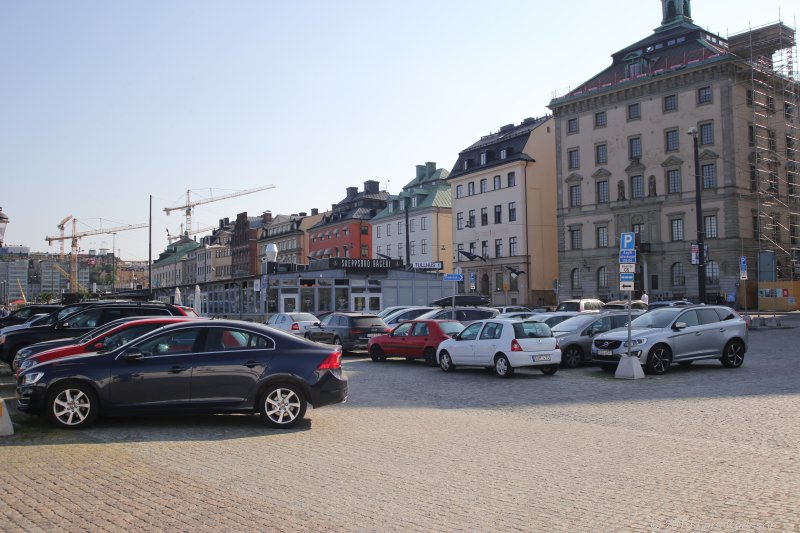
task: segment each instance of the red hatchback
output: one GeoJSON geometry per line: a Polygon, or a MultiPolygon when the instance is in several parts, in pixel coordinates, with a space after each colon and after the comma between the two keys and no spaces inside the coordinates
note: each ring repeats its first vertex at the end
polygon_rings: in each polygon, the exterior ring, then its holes
{"type": "Polygon", "coordinates": [[[464,325],[454,320],[413,320],[400,323],[389,334],[377,336],[370,339],[368,345],[368,350],[373,362],[385,361],[387,357],[404,357],[408,359],[423,358],[429,366],[436,366],[436,351],[439,344],[446,339],[454,337],[464,329],[464,325]]]}
{"type": "Polygon", "coordinates": [[[137,338],[149,332],[166,325],[195,320],[199,318],[184,316],[163,316],[130,320],[122,323],[115,327],[107,329],[98,335],[90,338],[81,343],[61,346],[44,351],[31,356],[22,361],[18,370],[17,374],[37,364],[72,355],[86,354],[95,352],[112,350],[137,338]]]}

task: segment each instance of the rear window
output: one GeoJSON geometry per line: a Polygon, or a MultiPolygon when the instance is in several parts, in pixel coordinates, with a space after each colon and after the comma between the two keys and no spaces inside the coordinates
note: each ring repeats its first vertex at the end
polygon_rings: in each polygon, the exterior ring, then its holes
{"type": "Polygon", "coordinates": [[[447,335],[451,335],[460,333],[464,328],[462,324],[458,322],[440,322],[439,325],[440,329],[447,335]]]}
{"type": "Polygon", "coordinates": [[[316,322],[317,318],[313,315],[308,313],[296,313],[290,315],[291,319],[295,321],[307,321],[316,322]]]}
{"type": "Polygon", "coordinates": [[[515,338],[539,338],[552,337],[552,332],[547,324],[539,322],[522,322],[513,324],[515,334],[515,338]]]}
{"type": "Polygon", "coordinates": [[[556,311],[580,311],[579,304],[578,302],[563,302],[556,307],[556,311]]]}
{"type": "Polygon", "coordinates": [[[378,317],[353,317],[352,320],[353,327],[365,328],[368,327],[386,327],[386,325],[382,319],[378,317]]]}

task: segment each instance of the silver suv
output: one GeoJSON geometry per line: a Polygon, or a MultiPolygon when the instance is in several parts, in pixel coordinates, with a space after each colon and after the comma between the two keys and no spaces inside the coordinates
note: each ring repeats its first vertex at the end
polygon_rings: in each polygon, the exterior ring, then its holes
{"type": "Polygon", "coordinates": [[[429,319],[442,320],[457,320],[466,326],[477,320],[482,320],[496,317],[499,313],[498,309],[483,307],[457,307],[451,308],[435,309],[417,317],[416,320],[425,320],[429,319]]]}
{"type": "MultiPolygon", "coordinates": [[[[551,327],[553,333],[558,340],[562,351],[562,357],[561,366],[567,368],[574,368],[585,362],[592,361],[592,341],[598,335],[625,326],[628,322],[628,310],[624,311],[606,311],[599,314],[592,313],[576,315],[551,327]]],[[[640,310],[632,310],[632,316],[637,317],[644,312],[640,310]]]]}
{"type": "MultiPolygon", "coordinates": [[[[745,321],[734,311],[728,307],[699,305],[688,307],[667,307],[650,311],[631,321],[631,354],[637,357],[647,373],[657,375],[665,373],[673,362],[689,366],[694,360],[717,358],[727,368],[737,368],[742,365],[747,346],[748,330],[745,321]]],[[[614,368],[622,355],[627,353],[627,328],[598,335],[592,343],[592,357],[594,362],[606,369],[614,368]]]]}

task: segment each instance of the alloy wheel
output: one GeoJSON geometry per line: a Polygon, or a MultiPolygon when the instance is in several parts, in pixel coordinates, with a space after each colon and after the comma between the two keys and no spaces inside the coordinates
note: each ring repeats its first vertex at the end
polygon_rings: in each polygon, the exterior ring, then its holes
{"type": "Polygon", "coordinates": [[[75,427],[79,425],[89,417],[92,409],[92,402],[88,395],[79,389],[67,388],[57,394],[52,403],[53,415],[58,422],[64,426],[75,427]]]}
{"type": "Polygon", "coordinates": [[[302,402],[294,390],[286,388],[276,388],[266,396],[264,404],[264,413],[266,417],[276,425],[286,425],[290,424],[297,419],[300,414],[302,406],[302,402]]]}

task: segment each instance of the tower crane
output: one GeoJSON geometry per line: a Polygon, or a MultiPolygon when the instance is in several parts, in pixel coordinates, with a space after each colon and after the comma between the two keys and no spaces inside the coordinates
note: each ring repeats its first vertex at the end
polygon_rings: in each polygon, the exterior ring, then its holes
{"type": "Polygon", "coordinates": [[[70,289],[76,291],[78,287],[78,240],[83,237],[94,235],[115,233],[130,230],[144,228],[150,226],[144,223],[111,228],[107,228],[81,232],[77,232],[77,220],[73,216],[72,221],[72,236],[49,236],[44,238],[51,246],[53,241],[63,241],[67,239],[71,239],[70,276],[70,289]]]}
{"type": "Polygon", "coordinates": [[[265,190],[275,188],[275,185],[267,185],[218,196],[192,201],[190,189],[186,191],[186,201],[185,205],[167,208],[164,208],[164,212],[168,215],[173,211],[180,210],[185,210],[185,228],[190,230],[192,213],[195,206],[254,193],[265,190]]]}
{"type": "Polygon", "coordinates": [[[169,243],[179,240],[182,236],[187,235],[191,235],[205,232],[214,230],[217,226],[209,226],[192,230],[184,231],[183,224],[181,224],[181,230],[179,234],[175,235],[170,234],[169,230],[167,230],[167,239],[169,243]]]}
{"type": "Polygon", "coordinates": [[[65,250],[64,243],[65,227],[67,222],[73,218],[73,215],[69,215],[58,223],[57,227],[60,231],[60,235],[62,239],[60,243],[60,254],[59,256],[60,260],[64,260],[65,250]]]}

